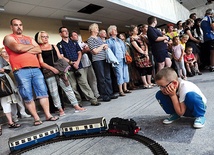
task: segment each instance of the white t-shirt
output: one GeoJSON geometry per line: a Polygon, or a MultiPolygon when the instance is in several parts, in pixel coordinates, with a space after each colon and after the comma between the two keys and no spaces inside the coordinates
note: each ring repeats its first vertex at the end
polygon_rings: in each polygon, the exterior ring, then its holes
{"type": "MultiPolygon", "coordinates": [[[[81,61],[83,68],[91,66],[91,63],[90,59],[89,59],[87,54],[85,53],[83,54],[82,55],[81,61]]],[[[86,43],[82,42],[78,42],[79,45],[82,50],[84,46],[88,46],[86,43]]]]}
{"type": "Polygon", "coordinates": [[[206,104],[207,103],[207,99],[206,98],[199,88],[193,83],[192,82],[183,80],[179,78],[178,80],[180,84],[179,85],[178,91],[177,94],[179,97],[179,101],[180,103],[184,102],[186,94],[189,92],[194,92],[198,94],[198,95],[202,97],[202,101],[206,104]]]}
{"type": "MultiPolygon", "coordinates": [[[[182,54],[182,50],[184,50],[183,46],[180,44],[179,44],[175,46],[172,46],[172,48],[175,58],[179,59],[180,58],[182,54]]],[[[182,59],[183,59],[183,58],[182,57],[182,59]]]]}

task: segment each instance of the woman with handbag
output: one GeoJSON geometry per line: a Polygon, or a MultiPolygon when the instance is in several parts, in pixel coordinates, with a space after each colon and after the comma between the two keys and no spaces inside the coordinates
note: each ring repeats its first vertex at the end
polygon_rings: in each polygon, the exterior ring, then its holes
{"type": "Polygon", "coordinates": [[[117,38],[117,27],[114,25],[110,25],[108,29],[108,35],[111,37],[105,42],[107,43],[109,48],[110,48],[117,59],[119,63],[114,67],[113,68],[114,71],[117,78],[117,82],[119,90],[119,96],[125,96],[125,93],[131,93],[131,91],[127,89],[127,84],[129,81],[129,75],[128,66],[126,63],[125,54],[129,55],[126,49],[125,43],[121,40],[122,39],[117,38]]]}
{"type": "MultiPolygon", "coordinates": [[[[13,110],[12,108],[12,117],[14,122],[18,122],[19,121],[18,118],[18,112],[20,113],[20,117],[23,118],[28,118],[32,116],[28,114],[27,115],[26,111],[23,101],[20,95],[20,94],[16,94],[19,95],[19,96],[16,97],[18,103],[17,104],[13,110]]],[[[4,47],[0,49],[1,51],[0,55],[7,61],[9,65],[8,67],[11,69],[10,63],[9,60],[9,56],[7,52],[4,47]]],[[[15,80],[14,75],[12,71],[11,70],[8,74],[12,80],[15,86],[17,87],[17,84],[15,80]]]]}
{"type": "MultiPolygon", "coordinates": [[[[7,73],[8,73],[11,71],[9,65],[6,60],[4,60],[0,55],[0,81],[1,85],[0,90],[0,99],[1,105],[8,121],[8,127],[11,128],[17,128],[21,126],[21,125],[14,122],[13,123],[12,116],[11,112],[14,110],[11,110],[16,108],[17,99],[16,101],[16,98],[15,93],[18,93],[18,91],[15,86],[12,80],[7,73]]],[[[4,48],[1,48],[0,53],[1,53],[4,48]]]]}
{"type": "Polygon", "coordinates": [[[65,74],[63,75],[65,76],[60,76],[59,73],[60,73],[58,69],[56,69],[54,65],[55,63],[58,59],[62,59],[62,57],[56,45],[53,45],[49,44],[48,39],[49,38],[48,34],[44,31],[41,31],[38,33],[37,40],[41,48],[42,52],[38,57],[39,57],[39,62],[43,69],[43,73],[48,87],[54,103],[55,107],[59,109],[59,114],[60,116],[64,116],[65,114],[63,109],[62,108],[57,85],[59,85],[65,93],[67,96],[69,100],[74,107],[76,112],[86,111],[86,109],[79,106],[77,100],[73,91],[65,74]],[[46,70],[44,73],[44,69],[46,70]]]}

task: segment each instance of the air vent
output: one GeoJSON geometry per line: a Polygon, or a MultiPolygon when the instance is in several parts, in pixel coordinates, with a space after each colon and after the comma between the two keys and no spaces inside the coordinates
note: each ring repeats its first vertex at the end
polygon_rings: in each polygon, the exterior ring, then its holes
{"type": "Polygon", "coordinates": [[[100,6],[94,4],[90,4],[80,10],[78,12],[82,13],[91,14],[103,8],[104,7],[100,6]]]}

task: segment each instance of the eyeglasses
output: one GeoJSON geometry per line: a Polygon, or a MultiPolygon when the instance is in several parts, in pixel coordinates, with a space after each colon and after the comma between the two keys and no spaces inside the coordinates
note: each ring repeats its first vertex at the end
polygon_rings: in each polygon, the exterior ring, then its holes
{"type": "Polygon", "coordinates": [[[174,81],[172,81],[167,84],[168,85],[163,86],[159,86],[160,89],[165,89],[174,81]]]}
{"type": "Polygon", "coordinates": [[[49,38],[49,36],[41,36],[41,38],[49,38]]]}

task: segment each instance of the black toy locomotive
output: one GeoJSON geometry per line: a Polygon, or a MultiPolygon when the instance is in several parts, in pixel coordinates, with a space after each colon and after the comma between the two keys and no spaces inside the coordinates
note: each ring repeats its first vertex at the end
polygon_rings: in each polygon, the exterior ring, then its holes
{"type": "Polygon", "coordinates": [[[139,132],[140,128],[141,127],[138,127],[136,122],[132,119],[124,119],[116,117],[117,118],[113,118],[110,120],[109,127],[108,131],[112,133],[121,133],[131,135],[137,134],[139,132]]]}
{"type": "Polygon", "coordinates": [[[135,121],[131,119],[113,118],[111,119],[109,125],[109,130],[107,126],[106,119],[103,117],[99,118],[78,121],[62,123],[60,127],[56,124],[40,129],[14,137],[9,138],[8,144],[11,151],[14,151],[26,148],[37,143],[45,142],[45,141],[62,136],[66,136],[66,137],[70,136],[85,135],[89,134],[106,132],[115,133],[119,133],[126,134],[130,135],[137,134],[140,129],[137,125],[135,121]]]}

